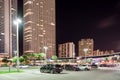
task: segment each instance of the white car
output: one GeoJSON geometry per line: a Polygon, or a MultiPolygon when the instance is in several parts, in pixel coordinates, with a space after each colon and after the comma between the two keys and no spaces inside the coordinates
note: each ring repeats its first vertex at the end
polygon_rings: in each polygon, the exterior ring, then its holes
{"type": "Polygon", "coordinates": [[[91,70],[91,66],[87,65],[80,65],[77,67],[81,70],[91,70]]]}

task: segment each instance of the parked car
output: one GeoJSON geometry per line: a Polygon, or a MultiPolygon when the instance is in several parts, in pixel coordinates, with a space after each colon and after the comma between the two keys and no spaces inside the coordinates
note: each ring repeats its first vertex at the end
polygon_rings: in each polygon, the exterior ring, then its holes
{"type": "Polygon", "coordinates": [[[47,64],[45,65],[40,68],[40,72],[42,72],[43,73],[44,72],[51,73],[55,74],[53,73],[61,73],[63,70],[62,66],[58,64],[47,64]]]}
{"type": "Polygon", "coordinates": [[[113,64],[101,64],[98,66],[103,67],[115,67],[117,65],[113,64]]]}
{"type": "Polygon", "coordinates": [[[79,71],[80,70],[78,66],[76,65],[74,65],[68,64],[64,66],[65,71],[66,70],[79,71]]]}
{"type": "Polygon", "coordinates": [[[77,67],[81,70],[91,70],[91,66],[89,65],[80,65],[77,67]]]}
{"type": "Polygon", "coordinates": [[[91,68],[98,68],[98,65],[94,63],[92,65],[91,63],[91,68]]]}

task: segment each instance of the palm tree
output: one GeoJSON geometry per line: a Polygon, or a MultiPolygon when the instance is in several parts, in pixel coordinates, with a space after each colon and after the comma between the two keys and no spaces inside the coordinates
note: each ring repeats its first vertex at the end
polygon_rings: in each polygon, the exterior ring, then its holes
{"type": "Polygon", "coordinates": [[[43,60],[45,56],[45,53],[39,53],[38,55],[38,59],[43,60]]]}
{"type": "Polygon", "coordinates": [[[17,57],[15,57],[17,56],[13,57],[13,62],[16,63],[17,61],[17,57]]]}
{"type": "Polygon", "coordinates": [[[36,59],[38,58],[38,54],[37,53],[33,53],[32,55],[34,63],[35,66],[36,63],[36,59]]]}
{"type": "Polygon", "coordinates": [[[22,55],[22,56],[24,59],[25,64],[29,63],[29,57],[26,55],[22,55]]]}
{"type": "Polygon", "coordinates": [[[56,62],[58,58],[56,55],[53,55],[52,57],[52,61],[53,60],[56,62]]]}
{"type": "Polygon", "coordinates": [[[19,60],[21,63],[25,61],[24,57],[22,56],[20,56],[19,60]]]}

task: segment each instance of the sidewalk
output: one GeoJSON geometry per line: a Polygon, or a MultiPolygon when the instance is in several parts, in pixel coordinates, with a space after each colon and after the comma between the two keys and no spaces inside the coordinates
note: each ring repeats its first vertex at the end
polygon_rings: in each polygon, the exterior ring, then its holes
{"type": "Polygon", "coordinates": [[[98,67],[98,69],[103,70],[119,70],[120,72],[120,66],[118,67],[98,67]]]}

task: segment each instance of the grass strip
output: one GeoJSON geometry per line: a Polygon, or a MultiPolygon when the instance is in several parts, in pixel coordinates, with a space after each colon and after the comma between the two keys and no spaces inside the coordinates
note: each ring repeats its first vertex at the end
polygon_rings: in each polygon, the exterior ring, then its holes
{"type": "Polygon", "coordinates": [[[3,70],[5,71],[0,71],[0,74],[4,74],[13,73],[20,73],[25,71],[19,70],[19,72],[16,70],[11,70],[10,72],[7,70],[3,70]]]}

